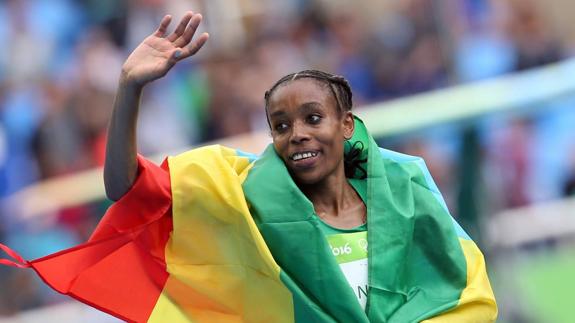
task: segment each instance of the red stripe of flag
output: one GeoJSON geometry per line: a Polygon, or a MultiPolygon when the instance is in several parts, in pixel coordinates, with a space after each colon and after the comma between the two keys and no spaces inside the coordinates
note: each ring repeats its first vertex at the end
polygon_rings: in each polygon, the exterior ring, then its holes
{"type": "Polygon", "coordinates": [[[165,250],[172,228],[170,181],[167,162],[160,168],[139,157],[139,177],[130,192],[110,208],[87,243],[29,262],[29,264],[45,282],[59,292],[73,297],[85,303],[126,321],[135,322],[146,322],[151,314],[169,276],[166,270],[165,250]]]}

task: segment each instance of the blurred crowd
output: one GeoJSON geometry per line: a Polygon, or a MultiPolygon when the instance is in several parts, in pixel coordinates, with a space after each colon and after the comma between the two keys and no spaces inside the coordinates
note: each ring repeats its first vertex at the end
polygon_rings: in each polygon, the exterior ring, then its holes
{"type": "MultiPolygon", "coordinates": [[[[176,22],[187,9],[202,12],[205,19],[201,29],[212,34],[208,44],[197,56],[176,66],[165,78],[146,87],[139,119],[139,149],[145,156],[267,127],[263,110],[263,93],[281,76],[296,70],[316,68],[345,76],[352,84],[355,106],[388,100],[462,83],[476,81],[556,62],[570,56],[573,44],[567,34],[558,32],[534,1],[514,0],[496,1],[482,0],[326,1],[285,0],[279,1],[235,0],[6,0],[0,3],[0,40],[6,47],[0,54],[0,197],[5,197],[38,181],[103,165],[106,129],[123,60],[141,40],[154,31],[164,13],[173,13],[176,22]]],[[[381,142],[406,153],[424,156],[431,171],[454,213],[458,213],[461,184],[465,145],[474,145],[479,160],[477,181],[485,190],[486,210],[491,212],[575,193],[575,147],[569,147],[575,136],[570,133],[575,120],[573,98],[545,103],[554,106],[547,112],[528,117],[510,115],[485,118],[472,127],[457,125],[431,129],[427,133],[381,142]]],[[[58,211],[39,223],[24,223],[4,208],[0,210],[0,241],[13,247],[29,260],[84,241],[106,208],[106,202],[58,211]]],[[[0,267],[0,314],[7,314],[61,300],[25,274],[0,267]]]]}

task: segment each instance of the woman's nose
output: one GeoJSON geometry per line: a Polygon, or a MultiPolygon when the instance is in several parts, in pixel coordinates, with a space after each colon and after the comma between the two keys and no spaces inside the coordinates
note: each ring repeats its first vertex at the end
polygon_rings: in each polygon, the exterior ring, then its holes
{"type": "Polygon", "coordinates": [[[295,123],[292,125],[292,129],[290,138],[290,142],[294,144],[297,144],[310,139],[310,136],[308,131],[307,130],[306,126],[300,123],[295,123]]]}

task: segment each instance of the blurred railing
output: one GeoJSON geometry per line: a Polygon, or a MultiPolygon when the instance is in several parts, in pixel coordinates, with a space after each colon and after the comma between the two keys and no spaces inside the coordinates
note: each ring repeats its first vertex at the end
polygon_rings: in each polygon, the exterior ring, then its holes
{"type": "MultiPolygon", "coordinates": [[[[522,113],[531,113],[548,106],[544,104],[537,104],[570,95],[575,95],[575,58],[528,71],[470,84],[462,85],[359,108],[356,112],[364,121],[375,137],[389,137],[426,128],[440,124],[469,120],[490,114],[503,112],[522,113]]],[[[105,198],[101,169],[93,169],[81,173],[48,180],[26,188],[6,198],[1,202],[10,204],[10,210],[19,216],[25,218],[37,217],[50,212],[91,202],[101,200],[105,198]]],[[[267,132],[258,132],[217,141],[218,143],[250,152],[259,152],[271,141],[267,132]]],[[[495,221],[503,222],[488,227],[501,231],[512,217],[500,221],[496,216],[495,221]]],[[[512,243],[519,243],[523,238],[502,240],[492,240],[505,245],[512,243]]],[[[518,221],[510,226],[533,225],[536,221],[518,221]]],[[[178,151],[163,153],[151,159],[160,161],[163,156],[178,153],[178,151]]],[[[575,226],[562,228],[575,232],[575,226]]],[[[557,220],[557,225],[561,226],[561,221],[557,220]]],[[[493,232],[486,235],[492,237],[493,232]]],[[[527,229],[523,232],[533,231],[527,229]]]]}
{"type": "Polygon", "coordinates": [[[575,198],[567,198],[560,200],[547,202],[503,211],[491,217],[490,221],[487,222],[487,242],[489,247],[501,249],[524,245],[528,245],[536,242],[572,236],[575,232],[575,198]]]}

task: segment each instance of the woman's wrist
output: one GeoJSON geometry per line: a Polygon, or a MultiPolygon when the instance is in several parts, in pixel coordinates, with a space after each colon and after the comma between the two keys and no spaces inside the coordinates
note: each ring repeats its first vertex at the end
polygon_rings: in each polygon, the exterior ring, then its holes
{"type": "Polygon", "coordinates": [[[130,91],[139,92],[142,90],[145,84],[143,82],[139,81],[132,76],[129,72],[124,69],[122,69],[119,80],[119,87],[130,91]]]}

